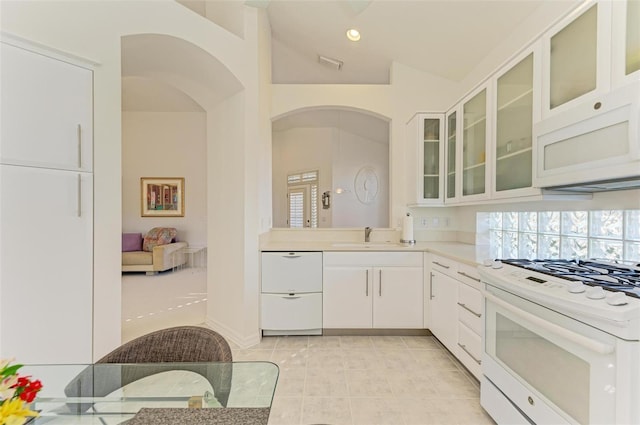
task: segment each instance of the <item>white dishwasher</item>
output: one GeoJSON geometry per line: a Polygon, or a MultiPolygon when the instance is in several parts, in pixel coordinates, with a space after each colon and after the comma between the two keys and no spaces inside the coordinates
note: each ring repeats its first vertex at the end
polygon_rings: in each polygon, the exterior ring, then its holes
{"type": "Polygon", "coordinates": [[[322,252],[262,252],[261,275],[261,326],[263,335],[322,335],[322,252]]]}

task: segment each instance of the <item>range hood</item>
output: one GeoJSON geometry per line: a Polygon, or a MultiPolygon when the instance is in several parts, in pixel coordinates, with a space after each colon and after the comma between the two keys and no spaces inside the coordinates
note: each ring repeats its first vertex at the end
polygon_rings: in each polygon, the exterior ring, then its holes
{"type": "Polygon", "coordinates": [[[638,176],[625,178],[605,180],[557,186],[544,188],[546,190],[560,191],[567,192],[587,193],[624,190],[636,189],[640,188],[640,175],[638,176]]]}

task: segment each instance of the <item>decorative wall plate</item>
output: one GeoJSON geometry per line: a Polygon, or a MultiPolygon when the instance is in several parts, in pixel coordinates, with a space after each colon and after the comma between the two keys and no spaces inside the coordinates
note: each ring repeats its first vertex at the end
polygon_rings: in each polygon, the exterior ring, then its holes
{"type": "Polygon", "coordinates": [[[365,166],[360,169],[356,175],[354,183],[356,196],[359,201],[364,204],[369,204],[375,201],[379,190],[379,186],[378,177],[374,168],[370,166],[365,166]]]}

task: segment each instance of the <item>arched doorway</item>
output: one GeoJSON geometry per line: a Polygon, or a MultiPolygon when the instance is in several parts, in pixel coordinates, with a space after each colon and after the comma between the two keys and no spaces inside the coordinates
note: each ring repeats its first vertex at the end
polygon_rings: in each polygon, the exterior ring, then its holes
{"type": "MultiPolygon", "coordinates": [[[[145,233],[154,227],[172,227],[178,230],[178,240],[185,241],[192,247],[208,247],[208,158],[210,145],[217,142],[208,130],[209,113],[223,101],[244,89],[236,77],[218,60],[200,47],[176,37],[158,34],[138,34],[121,37],[122,63],[122,217],[123,233],[145,233]],[[144,177],[184,177],[184,217],[142,217],[141,212],[141,185],[139,180],[144,177]]],[[[178,271],[173,270],[156,275],[132,274],[123,275],[122,302],[122,338],[123,342],[145,333],[170,326],[204,323],[206,313],[207,287],[206,259],[198,258],[197,267],[178,271]]]]}

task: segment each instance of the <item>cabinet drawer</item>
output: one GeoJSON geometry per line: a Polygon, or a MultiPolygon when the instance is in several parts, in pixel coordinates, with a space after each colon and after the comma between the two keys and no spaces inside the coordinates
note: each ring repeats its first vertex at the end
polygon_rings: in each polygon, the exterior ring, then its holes
{"type": "Polygon", "coordinates": [[[476,267],[473,267],[466,264],[458,264],[457,272],[457,279],[466,284],[478,290],[481,288],[480,281],[480,277],[476,267]]]}
{"type": "Polygon", "coordinates": [[[458,316],[459,320],[473,330],[476,334],[481,335],[482,333],[482,295],[479,291],[464,284],[460,283],[458,289],[458,316]]]}
{"type": "Polygon", "coordinates": [[[318,329],[322,328],[322,293],[314,293],[312,294],[302,294],[291,296],[284,294],[262,294],[261,325],[262,329],[267,330],[297,330],[318,329]]]}
{"type": "Polygon", "coordinates": [[[318,292],[322,291],[322,252],[262,252],[262,292],[271,293],[299,293],[318,292]]]}
{"type": "Polygon", "coordinates": [[[422,267],[423,263],[423,254],[420,252],[381,252],[328,252],[324,253],[324,266],[373,266],[378,267],[393,266],[422,267]]]}
{"type": "Polygon", "coordinates": [[[457,273],[458,267],[458,263],[455,261],[448,258],[435,255],[431,255],[429,267],[433,270],[436,270],[441,272],[456,279],[459,278],[457,273]]]}
{"type": "Polygon", "coordinates": [[[463,324],[458,324],[458,341],[456,353],[457,357],[479,380],[482,374],[481,369],[482,347],[480,336],[475,333],[463,324]]]}

